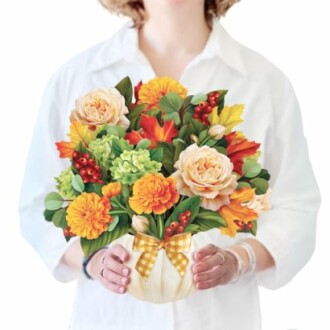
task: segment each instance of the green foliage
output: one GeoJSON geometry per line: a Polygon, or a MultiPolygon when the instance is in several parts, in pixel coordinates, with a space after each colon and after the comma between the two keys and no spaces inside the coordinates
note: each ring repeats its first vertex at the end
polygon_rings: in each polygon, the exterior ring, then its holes
{"type": "Polygon", "coordinates": [[[190,103],[194,105],[198,105],[199,103],[207,100],[207,95],[204,93],[199,93],[195,95],[194,95],[191,100],[190,103]]]}
{"type": "Polygon", "coordinates": [[[250,162],[245,162],[242,167],[243,175],[248,178],[253,178],[257,176],[261,173],[262,168],[260,164],[256,162],[248,161],[250,162]]]}
{"type": "Polygon", "coordinates": [[[181,121],[180,117],[178,112],[174,112],[170,113],[166,113],[164,117],[164,120],[167,121],[173,120],[175,124],[176,125],[180,125],[181,121]]]}
{"type": "Polygon", "coordinates": [[[113,216],[113,222],[109,225],[108,230],[110,232],[114,230],[119,223],[119,217],[120,216],[117,215],[113,216]]]}
{"type": "Polygon", "coordinates": [[[154,161],[161,162],[162,162],[163,156],[164,156],[164,152],[162,148],[155,148],[150,150],[149,151],[150,155],[150,159],[154,161]]]}
{"type": "Polygon", "coordinates": [[[85,189],[85,185],[80,175],[78,174],[77,174],[73,176],[71,184],[72,184],[72,186],[77,192],[82,193],[85,189]]]}
{"type": "Polygon", "coordinates": [[[130,111],[127,115],[127,117],[130,121],[130,127],[129,125],[130,130],[138,130],[140,127],[139,123],[140,123],[141,114],[142,114],[145,108],[145,104],[141,104],[139,105],[134,107],[134,109],[130,110],[130,111]]]}
{"type": "Polygon", "coordinates": [[[115,87],[125,99],[125,103],[126,107],[129,107],[131,104],[132,103],[133,91],[132,83],[129,77],[126,77],[122,79],[115,87]]]}
{"type": "Polygon", "coordinates": [[[144,149],[148,149],[151,144],[151,141],[148,139],[143,139],[141,140],[140,140],[136,146],[135,150],[144,149]]]}
{"type": "Polygon", "coordinates": [[[218,212],[204,209],[200,208],[195,220],[194,219],[193,224],[195,224],[199,226],[200,231],[206,231],[215,228],[225,227],[227,226],[226,221],[222,218],[218,212]]]}
{"type": "Polygon", "coordinates": [[[45,209],[43,213],[45,220],[51,222],[54,214],[55,214],[56,211],[54,210],[49,210],[45,209]]]}
{"type": "Polygon", "coordinates": [[[178,94],[174,93],[168,93],[168,94],[162,97],[159,102],[160,108],[167,114],[175,112],[179,112],[179,111],[183,104],[183,100],[182,99],[178,94]]]}
{"type": "Polygon", "coordinates": [[[62,196],[59,194],[55,192],[50,192],[46,197],[44,203],[46,209],[52,211],[60,209],[63,205],[64,204],[64,200],[62,196]]]}
{"type": "Polygon", "coordinates": [[[174,159],[175,147],[174,145],[162,142],[158,143],[158,147],[161,147],[163,150],[163,156],[162,165],[169,175],[170,174],[174,172],[174,159]]]}
{"type": "Polygon", "coordinates": [[[265,194],[267,191],[269,187],[269,183],[265,179],[259,178],[255,178],[251,180],[250,179],[250,183],[253,188],[257,188],[256,189],[255,191],[257,195],[265,194]]]}
{"type": "Polygon", "coordinates": [[[179,214],[188,210],[191,212],[190,219],[191,223],[194,220],[198,213],[200,208],[200,198],[199,196],[195,196],[186,199],[178,204],[174,209],[172,213],[167,219],[165,224],[165,228],[169,226],[171,222],[176,221],[178,221],[179,215],[179,214]]]}
{"type": "Polygon", "coordinates": [[[81,245],[84,253],[87,257],[97,250],[108,245],[120,237],[128,233],[129,228],[127,224],[120,224],[115,227],[113,231],[109,232],[110,231],[107,231],[101,234],[97,239],[89,240],[85,238],[81,238],[81,245]]]}
{"type": "Polygon", "coordinates": [[[193,234],[198,232],[199,230],[199,226],[195,224],[189,224],[185,227],[184,232],[187,233],[193,233],[193,234]]]}
{"type": "Polygon", "coordinates": [[[55,226],[60,228],[64,229],[67,227],[66,214],[66,209],[62,209],[64,208],[57,210],[54,214],[52,218],[52,221],[55,226]]]}

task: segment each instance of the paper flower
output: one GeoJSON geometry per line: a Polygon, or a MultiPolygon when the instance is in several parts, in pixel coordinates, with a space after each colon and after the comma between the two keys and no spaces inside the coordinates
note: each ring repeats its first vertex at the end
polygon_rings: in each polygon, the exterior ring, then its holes
{"type": "Polygon", "coordinates": [[[74,175],[71,169],[71,167],[70,167],[65,170],[61,172],[59,176],[55,178],[55,179],[57,183],[56,189],[57,188],[61,196],[68,199],[72,199],[76,197],[76,196],[71,183],[74,175]]]}
{"type": "Polygon", "coordinates": [[[177,188],[181,195],[192,197],[193,196],[201,196],[201,206],[207,209],[215,211],[221,206],[229,203],[229,196],[235,189],[237,185],[236,177],[232,174],[233,166],[228,158],[224,155],[219,153],[214,149],[207,146],[199,147],[195,143],[183,151],[174,167],[178,170],[171,175],[177,180],[177,188]]]}
{"type": "Polygon", "coordinates": [[[176,183],[173,177],[166,178],[161,174],[147,174],[137,181],[135,183],[133,187],[133,196],[129,200],[129,204],[133,211],[134,211],[138,214],[144,213],[149,214],[153,212],[156,214],[163,214],[175,204],[179,200],[179,195],[176,189],[176,183]]]}
{"type": "Polygon", "coordinates": [[[158,77],[151,80],[147,83],[142,85],[139,90],[138,95],[139,103],[147,104],[147,109],[157,108],[159,105],[159,101],[161,98],[169,93],[174,93],[178,94],[182,99],[186,98],[187,94],[187,89],[183,86],[177,81],[171,78],[167,77],[158,77]]]}
{"type": "Polygon", "coordinates": [[[143,176],[148,173],[156,173],[160,171],[162,164],[156,161],[150,160],[150,154],[148,150],[125,150],[122,154],[113,161],[110,169],[113,179],[117,180],[123,184],[132,184],[143,176]]]}
{"type": "Polygon", "coordinates": [[[112,222],[112,217],[108,214],[111,208],[110,204],[109,199],[101,197],[95,193],[86,193],[84,192],[72,201],[69,206],[67,210],[67,223],[70,228],[71,232],[78,236],[83,237],[89,239],[95,239],[99,237],[102,233],[108,229],[108,225],[112,222]]]}

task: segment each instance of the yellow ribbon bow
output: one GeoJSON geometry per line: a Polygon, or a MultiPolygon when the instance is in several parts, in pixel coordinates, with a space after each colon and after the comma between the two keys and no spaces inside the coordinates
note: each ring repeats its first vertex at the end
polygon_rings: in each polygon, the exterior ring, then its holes
{"type": "Polygon", "coordinates": [[[164,248],[169,259],[173,265],[179,273],[181,277],[185,274],[189,261],[188,257],[181,252],[185,252],[190,249],[191,241],[191,233],[184,233],[175,235],[168,239],[164,241],[162,241],[154,237],[145,234],[137,233],[134,240],[133,247],[133,251],[141,251],[142,253],[137,262],[135,268],[139,273],[144,280],[147,280],[155,263],[158,253],[160,249],[164,248]]]}

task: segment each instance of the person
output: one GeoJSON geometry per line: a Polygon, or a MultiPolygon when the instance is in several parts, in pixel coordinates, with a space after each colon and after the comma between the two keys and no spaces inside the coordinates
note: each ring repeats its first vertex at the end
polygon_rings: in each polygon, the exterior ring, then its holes
{"type": "Polygon", "coordinates": [[[292,86],[284,74],[261,55],[235,41],[218,21],[236,1],[226,0],[99,0],[110,11],[130,16],[131,20],[109,39],[88,49],[67,62],[53,76],[46,87],[30,150],[20,203],[21,232],[41,256],[57,280],[64,281],[78,280],[77,292],[70,329],[116,329],[145,330],[157,328],[161,330],[196,329],[256,330],[261,328],[258,293],[258,286],[275,289],[287,284],[307,262],[313,253],[317,213],[320,205],[320,195],[310,162],[298,103],[292,86]],[[114,244],[97,252],[88,262],[86,270],[91,280],[82,273],[82,250],[78,238],[66,243],[61,232],[43,219],[43,198],[54,186],[53,179],[66,165],[53,148],[54,142],[62,139],[68,127],[69,112],[74,106],[75,99],[95,88],[113,86],[125,76],[129,76],[135,86],[140,80],[145,82],[157,76],[169,76],[180,81],[192,93],[227,88],[226,104],[245,103],[244,121],[239,127],[249,138],[261,143],[261,164],[271,172],[272,208],[259,217],[257,237],[241,233],[225,243],[209,244],[195,252],[192,270],[197,292],[188,298],[171,303],[155,304],[139,301],[126,293],[130,278],[130,269],[125,265],[130,253],[120,245],[114,244]]]}

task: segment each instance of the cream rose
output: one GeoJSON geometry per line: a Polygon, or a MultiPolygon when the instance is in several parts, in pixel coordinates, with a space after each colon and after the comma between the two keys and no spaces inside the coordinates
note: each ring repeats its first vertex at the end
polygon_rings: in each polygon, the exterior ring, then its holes
{"type": "Polygon", "coordinates": [[[259,214],[270,209],[271,208],[270,201],[269,202],[271,195],[272,191],[269,187],[266,193],[266,194],[259,195],[255,195],[253,199],[249,202],[244,205],[248,206],[251,210],[252,209],[257,213],[259,214]]]}
{"type": "Polygon", "coordinates": [[[125,104],[125,99],[116,88],[104,89],[100,88],[81,97],[76,100],[76,109],[72,111],[70,119],[72,121],[76,120],[86,125],[93,126],[99,126],[107,123],[113,126],[120,126],[126,129],[129,127],[129,120],[124,116],[129,112],[125,104]]]}
{"type": "Polygon", "coordinates": [[[233,170],[233,165],[228,157],[207,146],[198,147],[196,144],[191,145],[181,153],[179,159],[175,164],[176,171],[173,175],[177,181],[177,189],[181,195],[190,196],[201,196],[201,206],[207,209],[217,211],[222,205],[230,203],[229,196],[237,186],[236,176],[232,174],[233,170]]]}

